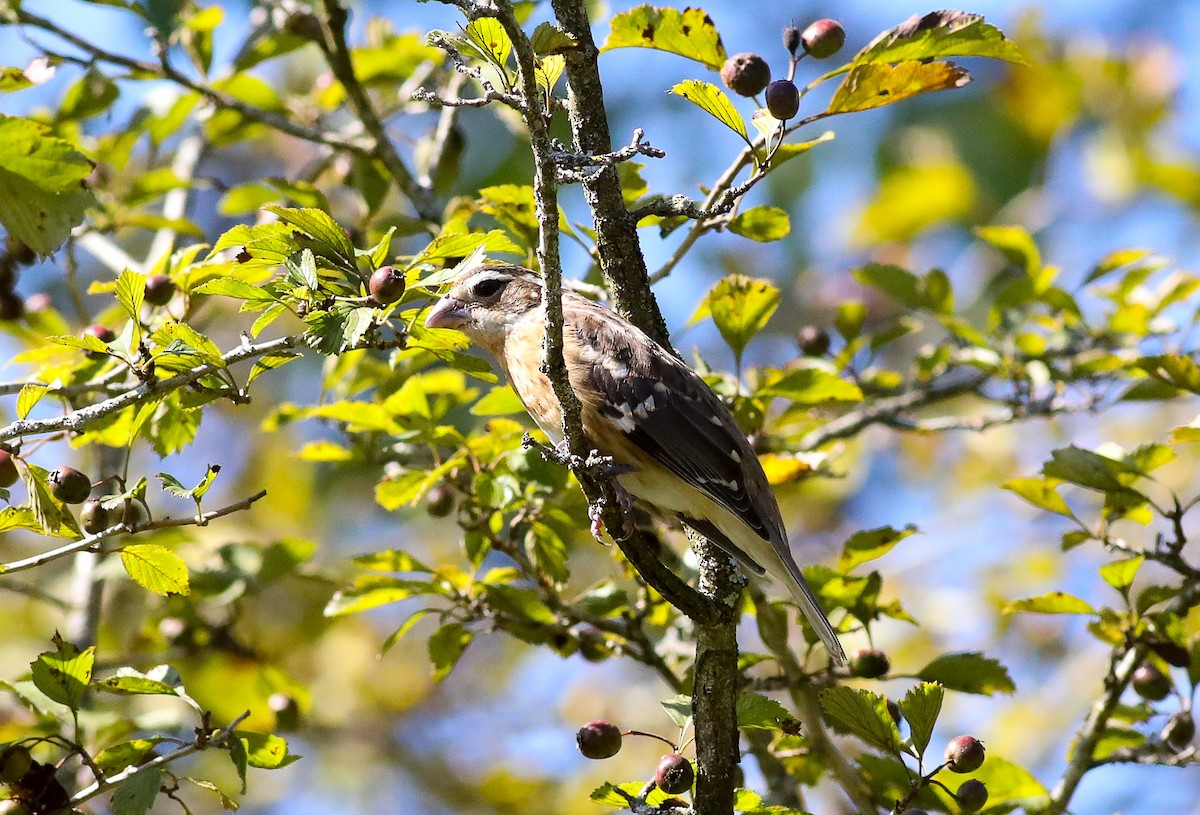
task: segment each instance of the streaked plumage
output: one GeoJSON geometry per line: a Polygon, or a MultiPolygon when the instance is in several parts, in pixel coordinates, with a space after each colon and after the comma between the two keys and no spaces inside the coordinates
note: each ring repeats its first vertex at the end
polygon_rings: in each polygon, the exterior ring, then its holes
{"type": "MultiPolygon", "coordinates": [[[[724,403],[695,372],[618,314],[572,292],[564,291],[564,357],[572,385],[582,404],[582,425],[595,449],[631,469],[616,477],[623,490],[651,505],[676,516],[758,574],[768,572],[785,583],[835,660],[844,663],[846,654],[792,557],[778,505],[756,455],[724,403]]],[[[488,265],[469,271],[453,284],[427,317],[427,326],[458,329],[496,358],[532,418],[552,440],[562,439],[561,411],[547,376],[540,371],[545,324],[541,279],[530,270],[510,265],[488,265]]]]}

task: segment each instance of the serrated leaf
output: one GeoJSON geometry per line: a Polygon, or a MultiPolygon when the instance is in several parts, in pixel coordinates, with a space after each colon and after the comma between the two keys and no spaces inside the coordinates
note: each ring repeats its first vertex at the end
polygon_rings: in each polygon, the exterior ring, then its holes
{"type": "Polygon", "coordinates": [[[121,784],[112,798],[112,807],[113,815],[145,815],[156,800],[162,785],[163,769],[156,767],[141,770],[121,784]]]}
{"type": "Polygon", "coordinates": [[[146,279],[144,275],[126,269],[119,276],[116,284],[115,295],[118,302],[134,324],[139,326],[140,334],[140,315],[144,300],[146,279]]]}
{"type": "Polygon", "coordinates": [[[252,382],[265,372],[279,368],[301,358],[301,354],[293,352],[284,352],[260,357],[256,362],[247,378],[246,387],[248,388],[252,382]]]}
{"type": "Polygon", "coordinates": [[[93,169],[92,163],[69,142],[52,135],[49,126],[28,119],[0,114],[0,221],[9,235],[20,240],[42,256],[48,256],[56,250],[82,220],[86,209],[96,201],[85,181],[93,169]]]}
{"type": "Polygon", "coordinates": [[[187,566],[181,558],[163,546],[152,544],[132,544],[121,549],[121,561],[127,573],[137,584],[156,594],[166,596],[172,594],[185,595],[189,593],[189,579],[187,566]]]}
{"type": "Polygon", "coordinates": [[[615,15],[611,21],[609,34],[601,47],[601,52],[626,47],[639,47],[665,51],[698,61],[714,70],[719,70],[727,56],[720,35],[708,14],[697,8],[687,8],[682,11],[670,8],[661,8],[646,4],[615,15]]]}
{"type": "Polygon", "coordinates": [[[763,205],[750,208],[740,213],[729,222],[728,228],[733,233],[758,242],[770,242],[780,240],[788,235],[791,230],[789,216],[785,211],[777,207],[763,205]]]}
{"type": "Polygon", "coordinates": [[[749,141],[744,121],[726,94],[719,88],[711,83],[698,80],[688,79],[673,86],[669,92],[681,96],[694,104],[740,135],[745,141],[749,141]]]}
{"type": "Polygon", "coordinates": [[[568,34],[550,22],[542,22],[535,29],[530,39],[530,43],[535,53],[540,57],[558,53],[578,47],[577,41],[568,34]]]}
{"type": "Polygon", "coordinates": [[[42,653],[30,665],[33,682],[37,689],[54,701],[68,706],[73,710],[77,710],[90,684],[95,656],[95,646],[80,651],[72,644],[63,640],[56,634],[54,640],[55,650],[42,653]]]}
{"type": "Polygon", "coordinates": [[[896,265],[886,264],[870,263],[853,271],[853,275],[860,283],[874,287],[886,293],[903,305],[913,309],[923,308],[926,304],[921,290],[919,278],[914,273],[896,265]]]}
{"type": "Polygon", "coordinates": [[[738,698],[736,707],[738,727],[748,729],[760,729],[777,731],[781,729],[780,722],[792,718],[788,711],[778,702],[760,694],[747,692],[742,694],[738,698]]]}
{"type": "Polygon", "coordinates": [[[450,673],[473,638],[474,634],[461,623],[454,622],[441,626],[428,640],[428,653],[433,666],[433,682],[440,682],[450,673]]]}
{"type": "Polygon", "coordinates": [[[351,587],[335,592],[326,605],[323,612],[327,617],[358,613],[420,595],[437,594],[437,587],[427,580],[404,579],[372,575],[359,577],[351,587]]]}
{"type": "Polygon", "coordinates": [[[264,209],[275,214],[282,221],[298,229],[320,243],[328,247],[347,264],[349,269],[354,269],[355,249],[346,232],[328,213],[316,208],[288,208],[275,205],[267,205],[264,209]]]}
{"type": "Polygon", "coordinates": [[[949,10],[930,12],[923,16],[914,15],[905,22],[882,33],[874,39],[854,57],[853,63],[878,62],[893,63],[908,60],[922,60],[970,56],[995,58],[1023,65],[1029,63],[1018,47],[997,28],[985,22],[981,15],[949,10]]]}
{"type": "Polygon", "coordinates": [[[257,303],[272,303],[278,299],[266,289],[260,286],[255,286],[236,278],[226,277],[210,280],[193,289],[194,294],[227,296],[257,303]]]}
{"type": "Polygon", "coordinates": [[[780,298],[780,290],[768,281],[734,273],[721,280],[710,290],[690,322],[695,323],[707,316],[711,316],[723,338],[739,361],[747,344],[764,326],[777,309],[780,298]]]}
{"type": "Polygon", "coordinates": [[[945,692],[943,687],[936,683],[925,682],[910,689],[898,704],[903,717],[909,724],[912,743],[919,755],[923,756],[927,748],[943,702],[945,692]]]}
{"type": "Polygon", "coordinates": [[[927,665],[919,672],[918,677],[924,681],[940,683],[948,689],[991,696],[995,692],[1010,693],[1015,692],[1015,686],[1005,667],[995,659],[989,658],[978,652],[963,652],[939,656],[927,665]]]}
{"type": "Polygon", "coordinates": [[[1034,279],[1038,277],[1042,269],[1042,263],[1037,245],[1026,229],[1020,226],[997,225],[977,228],[974,231],[977,236],[1001,252],[1009,262],[1023,269],[1029,278],[1034,279]]]}
{"type": "MultiPolygon", "coordinates": [[[[639,797],[644,786],[643,782],[631,782],[616,784],[607,782],[590,793],[590,801],[604,805],[621,808],[629,808],[632,802],[639,797]]],[[[669,797],[661,789],[656,788],[646,796],[646,806],[652,808],[657,806],[669,797]]]]}
{"type": "Polygon", "coordinates": [[[481,17],[467,24],[464,32],[469,42],[476,46],[481,54],[491,62],[500,67],[506,66],[512,49],[511,40],[500,22],[492,17],[481,17]]]}
{"type": "Polygon", "coordinates": [[[1121,462],[1072,445],[1054,450],[1050,461],[1046,462],[1042,468],[1043,475],[1103,492],[1116,492],[1129,491],[1116,476],[1117,472],[1129,472],[1129,468],[1121,462]]]}
{"type": "Polygon", "coordinates": [[[1014,493],[1035,506],[1066,517],[1074,517],[1067,503],[1057,491],[1058,481],[1054,479],[1038,478],[1017,478],[1004,483],[1001,487],[1014,493]]]}
{"type": "Polygon", "coordinates": [[[830,101],[826,113],[830,115],[870,109],[888,105],[924,93],[962,87],[970,82],[970,76],[966,70],[949,62],[935,62],[905,61],[897,64],[871,63],[857,65],[850,70],[830,101]]]}
{"type": "Polygon", "coordinates": [[[1063,592],[1050,592],[1039,596],[1013,601],[1005,606],[1002,613],[1007,614],[1022,612],[1044,614],[1080,614],[1093,615],[1097,613],[1093,607],[1082,599],[1063,592]]]}
{"type": "Polygon", "coordinates": [[[17,415],[19,419],[25,419],[33,408],[50,389],[46,386],[34,383],[27,383],[22,388],[18,396],[16,407],[17,415]]]}
{"type": "Polygon", "coordinates": [[[415,572],[432,573],[431,569],[407,552],[395,548],[383,551],[364,554],[352,558],[352,562],[359,567],[379,571],[402,573],[407,572],[415,572]]]}
{"type": "Polygon", "coordinates": [[[895,754],[901,750],[901,740],[897,726],[888,711],[885,697],[865,690],[841,686],[823,689],[820,694],[820,703],[827,718],[844,730],[857,736],[869,744],[888,753],[895,754]]]}
{"type": "Polygon", "coordinates": [[[757,392],[759,396],[784,398],[792,401],[798,405],[817,405],[832,402],[857,402],[863,400],[863,393],[857,385],[820,368],[797,368],[785,372],[757,392]]]}

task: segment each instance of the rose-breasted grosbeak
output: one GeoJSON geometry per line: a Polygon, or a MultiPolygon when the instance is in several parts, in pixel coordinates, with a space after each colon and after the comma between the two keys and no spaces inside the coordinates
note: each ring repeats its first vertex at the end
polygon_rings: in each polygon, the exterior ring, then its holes
{"type": "MultiPolygon", "coordinates": [[[[571,384],[582,404],[582,423],[589,442],[602,454],[611,457],[621,471],[615,478],[622,489],[665,513],[673,514],[759,575],[767,571],[785,584],[836,662],[845,663],[845,652],[792,556],[778,505],[757,457],[726,405],[695,372],[618,314],[573,292],[564,291],[564,358],[571,384]]],[[[471,269],[458,279],[428,313],[427,327],[459,329],[496,359],[533,420],[555,443],[562,439],[561,409],[548,378],[541,370],[546,326],[542,278],[520,266],[492,264],[471,269]]]]}

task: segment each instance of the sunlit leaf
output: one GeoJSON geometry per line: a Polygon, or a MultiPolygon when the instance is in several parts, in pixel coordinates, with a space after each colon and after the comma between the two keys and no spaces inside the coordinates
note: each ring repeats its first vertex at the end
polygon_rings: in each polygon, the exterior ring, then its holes
{"type": "Polygon", "coordinates": [[[973,56],[995,58],[1023,65],[1029,63],[1018,47],[997,28],[985,22],[983,16],[959,11],[942,10],[929,13],[923,16],[914,15],[905,22],[880,34],[854,57],[853,63],[876,62],[893,63],[908,60],[921,60],[973,56]]]}
{"type": "Polygon", "coordinates": [[[1060,482],[1055,479],[1041,478],[1017,478],[1003,484],[1002,488],[1011,491],[1035,506],[1066,517],[1074,517],[1069,507],[1057,490],[1057,486],[1060,482]]]}
{"type": "Polygon", "coordinates": [[[156,594],[163,595],[177,594],[184,595],[189,594],[189,579],[187,566],[180,557],[165,547],[154,544],[131,544],[120,549],[121,561],[127,573],[137,584],[156,594]]]}
{"type": "Polygon", "coordinates": [[[428,653],[434,669],[433,680],[438,683],[450,673],[473,638],[472,632],[460,623],[454,622],[440,627],[428,640],[428,653]]]}
{"type": "Polygon", "coordinates": [[[748,729],[780,730],[782,722],[792,718],[786,709],[778,702],[760,694],[747,692],[740,695],[737,701],[737,717],[738,727],[748,729]]]}
{"type": "Polygon", "coordinates": [[[711,83],[698,80],[688,79],[677,84],[670,89],[671,93],[681,96],[694,104],[740,135],[744,140],[749,141],[743,118],[737,111],[728,97],[721,89],[711,83]]]}
{"type": "Polygon", "coordinates": [[[887,709],[886,698],[869,691],[842,686],[835,686],[821,690],[820,703],[827,717],[841,729],[857,736],[871,745],[886,752],[894,754],[899,752],[901,741],[897,726],[887,709]]]}
{"type": "Polygon", "coordinates": [[[791,230],[790,219],[785,211],[776,207],[766,206],[756,206],[742,212],[729,222],[728,228],[731,232],[758,242],[769,242],[779,240],[787,236],[791,230]]]}
{"type": "Polygon", "coordinates": [[[967,71],[949,62],[934,62],[906,61],[893,65],[882,63],[865,63],[852,68],[834,94],[827,109],[827,114],[839,114],[885,106],[923,93],[961,87],[971,81],[967,71]]]}
{"type": "Polygon", "coordinates": [[[780,296],[780,290],[768,281],[735,274],[726,277],[711,289],[692,319],[693,323],[706,316],[711,316],[725,341],[739,360],[750,340],[762,329],[778,307],[780,296]]]}
{"type": "Polygon", "coordinates": [[[30,664],[32,679],[38,690],[54,701],[69,706],[73,711],[78,708],[90,684],[95,657],[95,647],[90,647],[81,651],[70,643],[63,640],[56,634],[54,640],[55,650],[42,653],[30,664]]]}
{"type": "Polygon", "coordinates": [[[925,682],[911,688],[899,702],[900,711],[910,727],[911,741],[919,755],[923,755],[929,743],[938,716],[941,710],[945,692],[943,687],[936,683],[925,682]]]}
{"type": "Polygon", "coordinates": [[[995,659],[989,658],[978,652],[943,654],[925,666],[918,674],[920,679],[931,682],[937,682],[951,690],[988,695],[998,692],[1003,693],[1014,693],[1015,686],[1005,667],[995,659]]]}
{"type": "Polygon", "coordinates": [[[726,52],[716,27],[709,15],[699,8],[687,8],[682,11],[645,4],[615,15],[612,19],[610,33],[601,47],[601,52],[626,47],[640,47],[665,51],[695,60],[715,70],[719,69],[726,60],[726,52]]]}
{"type": "Polygon", "coordinates": [[[1021,612],[1043,614],[1078,614],[1093,615],[1097,612],[1090,604],[1078,597],[1062,592],[1051,592],[1035,597],[1022,599],[1011,602],[1003,608],[1003,614],[1009,614],[1021,612]]]}

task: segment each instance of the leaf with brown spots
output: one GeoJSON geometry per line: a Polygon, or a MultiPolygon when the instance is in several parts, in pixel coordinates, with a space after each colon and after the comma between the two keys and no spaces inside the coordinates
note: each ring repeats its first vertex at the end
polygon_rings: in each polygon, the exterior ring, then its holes
{"type": "Polygon", "coordinates": [[[602,46],[601,51],[630,47],[647,48],[669,52],[700,62],[713,70],[719,70],[727,56],[719,34],[710,17],[702,9],[688,8],[681,11],[670,8],[661,8],[646,4],[616,15],[612,21],[609,35],[602,46]]]}
{"type": "Polygon", "coordinates": [[[849,72],[835,93],[826,112],[830,115],[880,107],[927,92],[962,87],[971,80],[966,70],[950,62],[933,62],[905,61],[894,65],[883,63],[872,63],[857,65],[849,72]]]}

